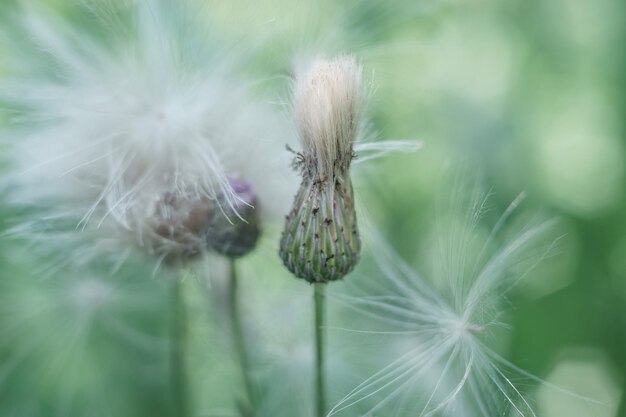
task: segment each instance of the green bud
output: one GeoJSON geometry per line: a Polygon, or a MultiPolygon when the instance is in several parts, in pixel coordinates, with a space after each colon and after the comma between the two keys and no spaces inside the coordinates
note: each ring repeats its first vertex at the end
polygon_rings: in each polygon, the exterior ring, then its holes
{"type": "Polygon", "coordinates": [[[304,279],[311,283],[334,281],[342,278],[352,270],[358,261],[361,244],[358,231],[352,186],[349,178],[343,181],[337,180],[331,184],[305,179],[295,199],[293,209],[287,217],[286,225],[280,243],[280,255],[285,265],[296,277],[304,279]]]}

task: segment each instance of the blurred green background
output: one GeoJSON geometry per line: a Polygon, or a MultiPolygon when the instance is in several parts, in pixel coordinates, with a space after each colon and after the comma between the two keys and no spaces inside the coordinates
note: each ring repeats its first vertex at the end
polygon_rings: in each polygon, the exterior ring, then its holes
{"type": "MultiPolygon", "coordinates": [[[[549,417],[626,417],[626,35],[626,3],[621,0],[458,0],[406,2],[362,1],[223,1],[210,2],[211,21],[235,38],[258,37],[270,29],[281,39],[268,45],[249,74],[267,78],[264,93],[284,93],[291,63],[301,50],[318,48],[325,53],[355,52],[375,87],[369,109],[373,131],[381,138],[422,140],[425,147],[417,154],[392,156],[361,169],[355,187],[369,218],[405,259],[419,267],[428,253],[424,250],[434,217],[434,205],[446,170],[460,155],[482,170],[487,187],[492,188],[494,212],[502,212],[521,190],[528,194],[528,206],[559,216],[560,252],[544,262],[512,293],[506,321],[511,327],[501,342],[508,359],[529,372],[559,386],[602,401],[604,405],[584,405],[544,387],[529,386],[539,415],[549,417]],[[340,40],[328,34],[336,27],[341,28],[340,40]]],[[[0,239],[0,416],[169,416],[167,389],[167,283],[137,258],[107,282],[82,271],[55,271],[53,263],[23,242],[0,239]]],[[[284,371],[306,392],[307,383],[295,362],[300,334],[308,335],[308,317],[291,316],[289,306],[301,299],[285,299],[304,288],[284,272],[274,251],[280,225],[268,228],[260,251],[244,262],[243,271],[254,278],[245,291],[259,317],[275,317],[259,331],[259,340],[293,340],[289,371],[273,363],[264,364],[263,374],[285,384],[284,371]]],[[[219,331],[219,285],[207,292],[192,279],[186,281],[192,320],[192,344],[198,407],[209,415],[234,415],[231,409],[237,378],[227,342],[219,331]],[[215,297],[211,307],[202,300],[215,297]]],[[[294,401],[293,411],[311,399],[276,395],[277,411],[266,411],[267,415],[306,415],[307,411],[280,412],[286,401],[294,401]]],[[[0,199],[0,228],[6,230],[19,215],[0,199]]],[[[52,5],[73,18],[84,18],[72,1],[50,0],[52,5]]],[[[19,2],[3,0],[0,7],[4,19],[10,19],[19,2]]]]}

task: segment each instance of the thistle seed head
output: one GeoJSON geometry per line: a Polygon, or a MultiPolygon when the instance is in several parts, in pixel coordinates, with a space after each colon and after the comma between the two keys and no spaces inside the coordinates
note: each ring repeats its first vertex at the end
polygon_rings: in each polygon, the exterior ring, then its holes
{"type": "Polygon", "coordinates": [[[353,157],[353,146],[358,133],[363,99],[360,67],[352,56],[341,56],[330,60],[318,59],[305,74],[297,79],[294,96],[294,104],[300,138],[303,150],[298,156],[297,166],[301,169],[302,181],[291,211],[288,216],[280,244],[280,255],[287,268],[297,277],[312,283],[339,280],[351,271],[357,263],[361,244],[358,231],[352,185],[349,173],[350,164],[353,157]]]}
{"type": "MultiPolygon", "coordinates": [[[[203,1],[157,1],[91,2],[86,24],[77,24],[32,1],[16,4],[16,23],[0,29],[3,74],[0,98],[12,121],[1,126],[8,145],[0,153],[7,166],[0,177],[0,185],[12,206],[41,212],[20,226],[20,233],[42,245],[59,246],[61,233],[69,255],[84,263],[84,257],[110,257],[124,264],[131,247],[138,246],[150,256],[168,263],[186,262],[211,248],[224,248],[229,238],[212,239],[215,229],[206,223],[224,221],[219,230],[252,216],[243,212],[250,210],[232,186],[231,175],[236,174],[250,181],[263,201],[264,215],[270,217],[285,212],[293,191],[281,169],[286,166],[277,156],[283,148],[284,129],[273,107],[256,98],[252,88],[257,81],[237,70],[252,64],[253,46],[225,35],[216,25],[207,24],[203,1]]],[[[238,244],[237,254],[254,243],[238,244]]],[[[245,227],[252,243],[255,234],[245,227]]],[[[256,220],[238,225],[256,224],[256,220]]]]}

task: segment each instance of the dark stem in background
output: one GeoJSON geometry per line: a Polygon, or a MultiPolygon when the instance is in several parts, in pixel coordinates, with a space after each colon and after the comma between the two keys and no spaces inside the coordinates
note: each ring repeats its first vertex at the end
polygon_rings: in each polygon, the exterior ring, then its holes
{"type": "Polygon", "coordinates": [[[187,319],[186,315],[183,291],[183,284],[181,279],[175,278],[171,285],[171,294],[172,298],[171,303],[172,312],[171,327],[171,339],[170,376],[171,388],[173,396],[174,409],[176,413],[176,417],[189,417],[187,367],[186,356],[187,319]]]}
{"type": "Polygon", "coordinates": [[[246,417],[253,414],[256,408],[256,397],[253,383],[250,374],[250,364],[249,359],[239,306],[238,297],[238,278],[236,268],[236,263],[235,258],[230,258],[230,278],[228,286],[228,300],[233,341],[235,349],[241,370],[248,403],[248,409],[244,414],[246,417]]]}
{"type": "Polygon", "coordinates": [[[325,365],[324,361],[325,327],[325,293],[326,283],[314,283],[314,290],[315,326],[316,365],[315,372],[315,384],[316,414],[317,417],[325,417],[326,400],[325,399],[325,365]]]}

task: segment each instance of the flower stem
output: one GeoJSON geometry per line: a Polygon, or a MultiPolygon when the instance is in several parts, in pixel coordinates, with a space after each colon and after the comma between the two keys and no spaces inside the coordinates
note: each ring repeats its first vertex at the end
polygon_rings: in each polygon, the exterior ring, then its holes
{"type": "Polygon", "coordinates": [[[236,263],[234,258],[230,258],[230,277],[228,291],[230,315],[231,320],[233,342],[240,366],[248,404],[248,410],[243,414],[252,416],[256,406],[256,397],[253,383],[250,377],[250,372],[248,351],[239,309],[238,294],[238,277],[236,267],[236,263]]]}
{"type": "Polygon", "coordinates": [[[324,354],[325,332],[324,328],[325,324],[325,293],[326,283],[314,283],[315,328],[316,360],[315,378],[316,408],[316,417],[325,417],[325,408],[326,404],[325,395],[325,379],[324,354]]]}
{"type": "Polygon", "coordinates": [[[171,340],[170,375],[175,411],[177,417],[188,417],[189,413],[187,393],[188,388],[186,354],[187,320],[183,292],[183,284],[181,279],[177,278],[173,280],[171,291],[172,301],[171,340]]]}

